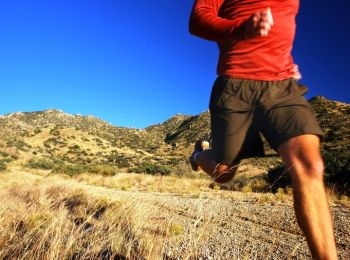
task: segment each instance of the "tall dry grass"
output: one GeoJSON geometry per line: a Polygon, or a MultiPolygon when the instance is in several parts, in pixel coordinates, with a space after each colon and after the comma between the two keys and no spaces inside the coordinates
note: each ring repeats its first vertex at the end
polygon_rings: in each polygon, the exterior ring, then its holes
{"type": "Polygon", "coordinates": [[[94,259],[112,257],[119,255],[131,258],[137,257],[145,254],[147,246],[140,240],[141,223],[140,219],[146,217],[143,212],[142,217],[135,201],[123,201],[111,203],[102,199],[94,199],[88,196],[84,191],[51,185],[44,187],[37,186],[27,187],[13,185],[6,191],[2,193],[0,207],[0,259],[94,259]]]}
{"type": "Polygon", "coordinates": [[[199,204],[194,213],[200,217],[192,219],[195,223],[188,228],[175,218],[170,210],[159,210],[171,203],[171,199],[164,201],[162,205],[149,201],[141,201],[136,198],[125,196],[117,197],[84,186],[71,179],[66,179],[59,176],[42,177],[33,175],[29,173],[17,174],[3,173],[0,178],[0,259],[162,259],[172,254],[170,248],[184,248],[182,254],[188,258],[199,254],[199,242],[204,242],[207,224],[209,224],[210,216],[204,221],[201,216],[204,211],[203,203],[199,204]],[[199,229],[197,223],[201,224],[199,229]]]}
{"type": "MultiPolygon", "coordinates": [[[[75,186],[71,183],[56,182],[51,179],[22,179],[23,175],[10,175],[11,182],[6,182],[5,176],[1,176],[0,208],[0,259],[112,259],[117,256],[131,259],[154,258],[159,258],[162,253],[161,240],[158,248],[153,245],[159,240],[160,236],[153,236],[151,240],[145,236],[149,223],[147,205],[141,204],[136,200],[123,198],[112,201],[107,196],[91,194],[87,191],[75,186]]],[[[169,222],[158,226],[162,234],[169,235],[169,222]]]]}
{"type": "MultiPolygon", "coordinates": [[[[216,222],[221,209],[220,204],[236,200],[235,196],[242,196],[237,201],[247,201],[252,196],[251,202],[258,204],[285,203],[291,203],[290,196],[282,190],[275,194],[264,195],[255,197],[249,189],[244,193],[227,192],[214,189],[207,193],[210,180],[181,178],[173,176],[154,176],[135,174],[118,174],[113,177],[84,174],[72,177],[61,175],[48,175],[44,172],[32,173],[17,170],[0,174],[0,259],[156,259],[205,259],[213,256],[213,248],[218,259],[227,252],[224,242],[221,246],[220,241],[212,242],[211,234],[217,234],[218,226],[227,224],[216,222]],[[167,195],[158,192],[173,193],[167,195]],[[177,201],[177,197],[183,199],[177,201]],[[227,198],[226,202],[221,200],[227,198]]],[[[267,257],[273,252],[278,236],[266,249],[261,249],[259,241],[254,240],[262,235],[259,226],[249,225],[242,234],[241,228],[224,230],[222,240],[229,236],[233,244],[228,259],[257,259],[263,255],[267,257]],[[248,238],[244,232],[249,232],[248,238]]],[[[243,202],[242,208],[238,207],[235,212],[230,212],[232,222],[241,223],[242,216],[250,218],[253,223],[260,223],[259,215],[250,215],[250,207],[245,207],[243,202]]],[[[291,251],[290,256],[295,255],[291,251]]]]}
{"type": "Polygon", "coordinates": [[[212,183],[209,179],[204,179],[200,178],[196,179],[190,179],[185,177],[154,175],[141,174],[123,173],[119,173],[112,177],[98,175],[82,174],[74,177],[74,179],[82,183],[114,189],[126,191],[162,192],[171,193],[182,195],[199,195],[203,191],[210,191],[209,185],[212,183]]]}

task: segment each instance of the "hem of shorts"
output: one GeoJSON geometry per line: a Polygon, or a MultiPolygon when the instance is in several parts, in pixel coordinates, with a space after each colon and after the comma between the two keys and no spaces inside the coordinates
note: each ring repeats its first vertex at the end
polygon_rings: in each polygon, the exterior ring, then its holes
{"type": "Polygon", "coordinates": [[[234,162],[236,159],[228,161],[229,160],[218,160],[218,158],[214,156],[214,160],[216,164],[226,165],[229,166],[234,164],[234,162]]]}
{"type": "Polygon", "coordinates": [[[229,162],[226,160],[217,160],[217,158],[214,158],[215,163],[225,165],[230,166],[238,164],[241,160],[251,158],[263,158],[265,157],[265,153],[258,153],[256,154],[246,155],[240,156],[236,158],[235,158],[229,162]]]}
{"type": "Polygon", "coordinates": [[[214,158],[215,163],[218,164],[225,165],[229,166],[233,164],[233,162],[229,162],[225,160],[217,160],[217,158],[214,158]]]}

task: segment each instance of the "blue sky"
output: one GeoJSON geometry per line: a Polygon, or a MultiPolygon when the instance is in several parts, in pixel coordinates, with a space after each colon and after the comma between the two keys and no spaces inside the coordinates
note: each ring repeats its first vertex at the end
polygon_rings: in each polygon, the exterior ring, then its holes
{"type": "MultiPolygon", "coordinates": [[[[142,128],[165,120],[178,113],[187,114],[197,114],[207,109],[211,87],[216,75],[216,67],[218,51],[215,43],[205,41],[190,35],[188,31],[188,20],[193,1],[184,0],[170,1],[151,1],[137,0],[129,1],[107,0],[0,0],[0,87],[1,91],[0,114],[21,111],[36,111],[51,108],[56,108],[72,114],[94,115],[115,125],[142,128]]],[[[329,2],[324,0],[316,1],[302,0],[293,55],[303,75],[302,83],[309,86],[310,92],[307,96],[323,95],[329,98],[350,103],[350,93],[348,85],[348,75],[350,55],[350,40],[348,12],[350,4],[347,0],[329,2]]]]}

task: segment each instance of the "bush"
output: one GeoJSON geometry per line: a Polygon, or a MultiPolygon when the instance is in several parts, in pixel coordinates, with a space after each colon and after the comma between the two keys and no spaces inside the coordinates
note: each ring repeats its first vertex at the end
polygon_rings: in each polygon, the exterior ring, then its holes
{"type": "Polygon", "coordinates": [[[180,163],[181,159],[179,158],[170,158],[168,162],[169,165],[176,166],[180,163]]]}
{"type": "Polygon", "coordinates": [[[3,171],[5,171],[7,168],[7,163],[11,162],[13,159],[11,158],[3,158],[5,159],[1,159],[0,162],[0,172],[3,171]]]}
{"type": "Polygon", "coordinates": [[[74,164],[70,165],[63,164],[53,170],[53,173],[65,174],[70,176],[74,176],[80,174],[88,172],[88,167],[87,169],[86,165],[79,164],[77,165],[74,164]]]}
{"type": "Polygon", "coordinates": [[[251,177],[252,176],[246,176],[242,175],[244,176],[238,176],[233,179],[229,185],[229,189],[237,191],[250,192],[268,192],[269,190],[269,184],[267,180],[266,175],[259,175],[251,177]]]}
{"type": "Polygon", "coordinates": [[[112,151],[111,154],[106,157],[108,161],[109,162],[115,164],[117,167],[122,168],[129,167],[131,166],[129,160],[126,156],[122,154],[118,154],[118,152],[116,151],[112,151]]]}
{"type": "Polygon", "coordinates": [[[62,164],[54,169],[53,171],[54,173],[65,174],[71,176],[73,176],[86,173],[92,174],[96,174],[106,176],[112,176],[116,174],[117,173],[116,169],[113,165],[109,165],[89,164],[62,164]]]}
{"type": "Polygon", "coordinates": [[[169,175],[172,171],[172,170],[169,166],[163,165],[159,166],[156,166],[156,168],[157,172],[161,174],[162,175],[169,175]]]}
{"type": "Polygon", "coordinates": [[[7,163],[2,160],[0,162],[0,172],[5,171],[7,168],[7,163]]]}
{"type": "Polygon", "coordinates": [[[327,186],[334,186],[337,192],[345,194],[350,195],[350,147],[348,146],[337,149],[331,150],[323,150],[322,153],[325,163],[325,178],[327,186]]]}
{"type": "Polygon", "coordinates": [[[149,163],[142,163],[141,165],[137,167],[129,168],[129,172],[139,173],[154,174],[169,175],[172,171],[170,167],[162,165],[157,165],[149,163]]]}
{"type": "Polygon", "coordinates": [[[113,175],[117,174],[117,168],[115,166],[106,164],[96,165],[91,164],[93,165],[89,165],[89,173],[97,174],[105,176],[115,176],[113,175]]]}
{"type": "Polygon", "coordinates": [[[27,151],[29,147],[30,148],[32,147],[23,141],[21,140],[10,140],[8,141],[7,142],[7,146],[11,147],[15,147],[19,150],[23,151],[27,151]]]}
{"type": "Polygon", "coordinates": [[[40,159],[34,160],[36,159],[31,159],[24,165],[27,167],[35,169],[51,170],[55,168],[55,163],[52,162],[52,161],[45,159],[40,159]]]}
{"type": "Polygon", "coordinates": [[[75,144],[71,146],[70,145],[69,149],[74,150],[80,150],[81,149],[79,145],[75,144]]]}
{"type": "Polygon", "coordinates": [[[36,128],[34,131],[34,133],[35,135],[41,133],[43,131],[40,129],[36,128]]]}
{"type": "MultiPolygon", "coordinates": [[[[322,155],[324,159],[325,169],[325,182],[328,187],[334,187],[338,193],[350,195],[350,150],[349,146],[331,150],[322,150],[322,155]]],[[[268,180],[271,185],[273,192],[276,192],[278,188],[285,188],[291,186],[291,179],[286,169],[283,165],[279,165],[268,172],[268,180]]]]}
{"type": "Polygon", "coordinates": [[[184,162],[179,162],[178,164],[173,166],[172,169],[172,174],[178,177],[188,177],[192,178],[200,175],[196,174],[193,174],[190,165],[183,161],[184,162]]]}
{"type": "Polygon", "coordinates": [[[6,163],[0,162],[0,172],[4,171],[8,168],[7,167],[6,163]]]}
{"type": "Polygon", "coordinates": [[[284,165],[280,164],[281,165],[278,165],[274,168],[268,171],[267,178],[268,181],[270,185],[271,189],[272,192],[276,193],[279,188],[284,188],[291,187],[291,179],[289,174],[287,170],[284,165]]]}
{"type": "Polygon", "coordinates": [[[1,151],[0,149],[0,155],[3,157],[9,157],[9,153],[8,153],[4,151],[1,151]]]}

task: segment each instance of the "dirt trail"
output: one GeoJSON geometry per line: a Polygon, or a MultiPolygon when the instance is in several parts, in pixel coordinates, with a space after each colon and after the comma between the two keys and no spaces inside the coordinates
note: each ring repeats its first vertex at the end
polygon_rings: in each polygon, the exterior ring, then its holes
{"type": "MultiPolygon", "coordinates": [[[[176,259],[189,255],[204,259],[311,259],[306,243],[295,221],[292,204],[288,202],[262,202],[258,199],[262,194],[247,194],[235,192],[230,192],[230,196],[222,196],[230,191],[203,192],[199,196],[179,195],[164,193],[136,192],[114,190],[80,183],[72,179],[45,177],[13,169],[5,175],[1,177],[2,185],[8,185],[12,183],[11,176],[16,176],[17,183],[19,178],[27,185],[37,182],[53,182],[57,185],[68,185],[72,187],[82,189],[91,196],[98,197],[107,197],[111,200],[120,201],[128,199],[137,200],[139,204],[144,204],[154,221],[154,226],[158,221],[170,220],[183,228],[180,241],[173,246],[169,242],[165,259],[176,259]],[[192,244],[196,244],[196,252],[190,252],[192,244]]],[[[340,259],[350,259],[350,208],[333,205],[332,210],[334,218],[336,235],[340,259]]]]}

